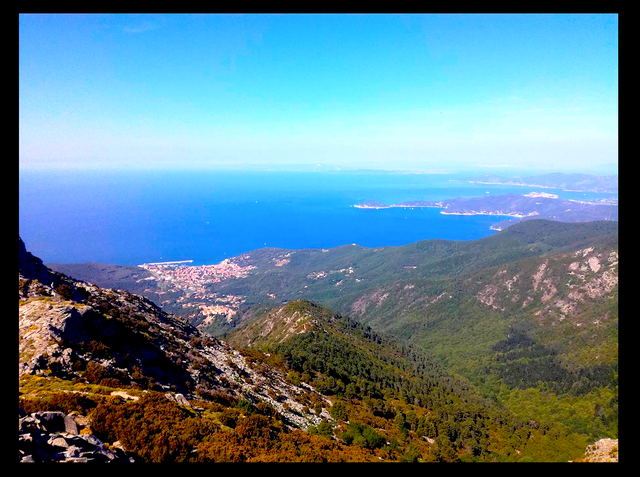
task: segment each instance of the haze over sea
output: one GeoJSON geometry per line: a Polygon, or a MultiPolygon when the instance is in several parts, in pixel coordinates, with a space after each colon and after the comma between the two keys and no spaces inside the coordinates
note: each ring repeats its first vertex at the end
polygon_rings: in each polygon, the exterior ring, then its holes
{"type": "Polygon", "coordinates": [[[299,248],[329,248],[352,243],[367,247],[402,245],[425,239],[472,240],[494,234],[490,226],[502,218],[494,216],[454,216],[440,214],[440,209],[427,208],[366,210],[352,207],[356,203],[373,200],[389,204],[418,199],[431,201],[459,197],[475,197],[490,194],[548,192],[566,199],[597,199],[609,195],[512,186],[473,184],[467,181],[481,174],[399,174],[376,172],[175,171],[47,171],[32,170],[19,172],[19,231],[29,250],[46,263],[72,263],[93,262],[126,265],[163,261],[192,260],[194,265],[213,264],[230,257],[264,247],[299,248]]]}

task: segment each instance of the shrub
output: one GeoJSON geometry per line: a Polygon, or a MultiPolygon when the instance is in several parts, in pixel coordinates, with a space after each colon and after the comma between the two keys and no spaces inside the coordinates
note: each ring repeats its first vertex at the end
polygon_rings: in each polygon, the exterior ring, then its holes
{"type": "Polygon", "coordinates": [[[240,399],[236,405],[235,407],[243,411],[248,414],[254,414],[258,412],[258,408],[250,402],[244,399],[240,399]]]}
{"type": "Polygon", "coordinates": [[[348,416],[346,408],[342,402],[338,401],[333,405],[332,405],[329,411],[332,417],[337,420],[348,421],[348,416]]]}
{"type": "Polygon", "coordinates": [[[24,410],[28,414],[39,411],[58,411],[67,414],[75,412],[85,415],[91,410],[97,406],[97,402],[83,394],[68,392],[55,392],[46,394],[41,397],[33,398],[19,398],[19,404],[24,410]]]}
{"type": "Polygon", "coordinates": [[[236,433],[240,438],[247,439],[268,438],[270,434],[269,428],[270,426],[270,421],[267,417],[256,414],[244,418],[239,421],[236,427],[236,433]]]}
{"type": "Polygon", "coordinates": [[[226,408],[220,413],[219,420],[223,425],[228,427],[235,428],[236,426],[239,415],[239,410],[228,408],[226,408]]]}
{"type": "Polygon", "coordinates": [[[177,404],[168,400],[160,393],[150,393],[135,402],[99,404],[91,413],[92,428],[95,435],[105,442],[113,442],[119,440],[127,450],[135,454],[143,462],[182,462],[192,459],[194,455],[193,451],[203,438],[215,431],[215,425],[209,420],[192,417],[189,411],[183,409],[177,404]]]}
{"type": "Polygon", "coordinates": [[[378,433],[369,425],[351,423],[349,427],[348,431],[341,434],[340,437],[347,445],[357,445],[361,447],[373,449],[381,447],[386,444],[386,439],[384,435],[378,433]]]}
{"type": "Polygon", "coordinates": [[[63,285],[58,286],[55,291],[59,295],[68,300],[72,299],[74,294],[73,289],[69,286],[65,284],[61,284],[63,285]]]}
{"type": "Polygon", "coordinates": [[[109,377],[108,372],[106,368],[96,363],[90,361],[87,364],[84,377],[88,381],[93,384],[98,384],[104,379],[109,377]]]}
{"type": "Polygon", "coordinates": [[[333,436],[333,425],[327,421],[323,421],[316,427],[317,433],[318,434],[324,437],[328,438],[332,438],[333,436]]]}
{"type": "Polygon", "coordinates": [[[286,378],[287,381],[296,386],[300,385],[301,378],[299,373],[295,371],[290,371],[292,372],[289,372],[286,378]]]}

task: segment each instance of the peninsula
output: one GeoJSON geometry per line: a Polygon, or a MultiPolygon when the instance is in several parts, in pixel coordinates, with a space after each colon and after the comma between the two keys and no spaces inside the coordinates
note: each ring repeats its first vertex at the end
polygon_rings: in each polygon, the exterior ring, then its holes
{"type": "Polygon", "coordinates": [[[511,217],[514,219],[502,221],[492,225],[491,229],[500,230],[518,221],[533,218],[552,220],[564,222],[585,222],[599,220],[618,221],[618,203],[617,198],[609,198],[596,201],[582,201],[558,199],[556,194],[550,194],[532,192],[524,195],[516,194],[507,194],[467,198],[456,198],[437,201],[427,201],[417,200],[388,205],[374,201],[366,201],[353,207],[364,209],[378,209],[399,207],[408,208],[429,207],[442,209],[441,214],[446,215],[490,215],[511,217]]]}

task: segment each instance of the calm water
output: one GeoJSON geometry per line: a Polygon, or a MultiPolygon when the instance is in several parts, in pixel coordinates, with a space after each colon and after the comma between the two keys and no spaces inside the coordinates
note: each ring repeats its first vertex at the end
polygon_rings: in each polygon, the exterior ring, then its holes
{"type": "MultiPolygon", "coordinates": [[[[21,171],[19,182],[19,232],[28,249],[46,263],[98,262],[125,265],[135,265],[147,262],[193,259],[195,265],[216,263],[223,259],[263,247],[302,248],[329,248],[350,243],[370,247],[407,244],[424,239],[472,240],[496,233],[488,228],[501,218],[484,216],[448,216],[440,214],[440,209],[401,209],[363,210],[351,206],[367,199],[390,204],[408,200],[434,200],[513,192],[523,194],[536,190],[531,188],[468,184],[463,175],[411,175],[363,173],[204,172],[47,172],[21,171]]],[[[550,189],[537,189],[571,199],[604,198],[604,194],[566,192],[550,189]]]]}

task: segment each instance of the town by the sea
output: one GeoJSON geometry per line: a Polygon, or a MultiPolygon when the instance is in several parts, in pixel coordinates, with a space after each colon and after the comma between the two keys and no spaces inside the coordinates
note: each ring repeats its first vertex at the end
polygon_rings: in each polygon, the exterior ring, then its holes
{"type": "Polygon", "coordinates": [[[19,177],[19,233],[31,252],[47,263],[74,263],[93,262],[120,265],[138,265],[155,262],[191,260],[190,265],[209,265],[262,247],[275,247],[289,249],[334,247],[353,243],[366,247],[403,245],[425,239],[473,240],[496,233],[490,226],[506,217],[499,216],[466,216],[446,215],[436,208],[395,208],[368,210],[353,206],[368,200],[391,204],[414,200],[435,201],[459,197],[476,197],[492,194],[543,192],[574,200],[598,200],[615,195],[544,188],[472,183],[481,173],[400,173],[365,171],[316,172],[240,171],[64,171],[21,170],[19,177]]]}

